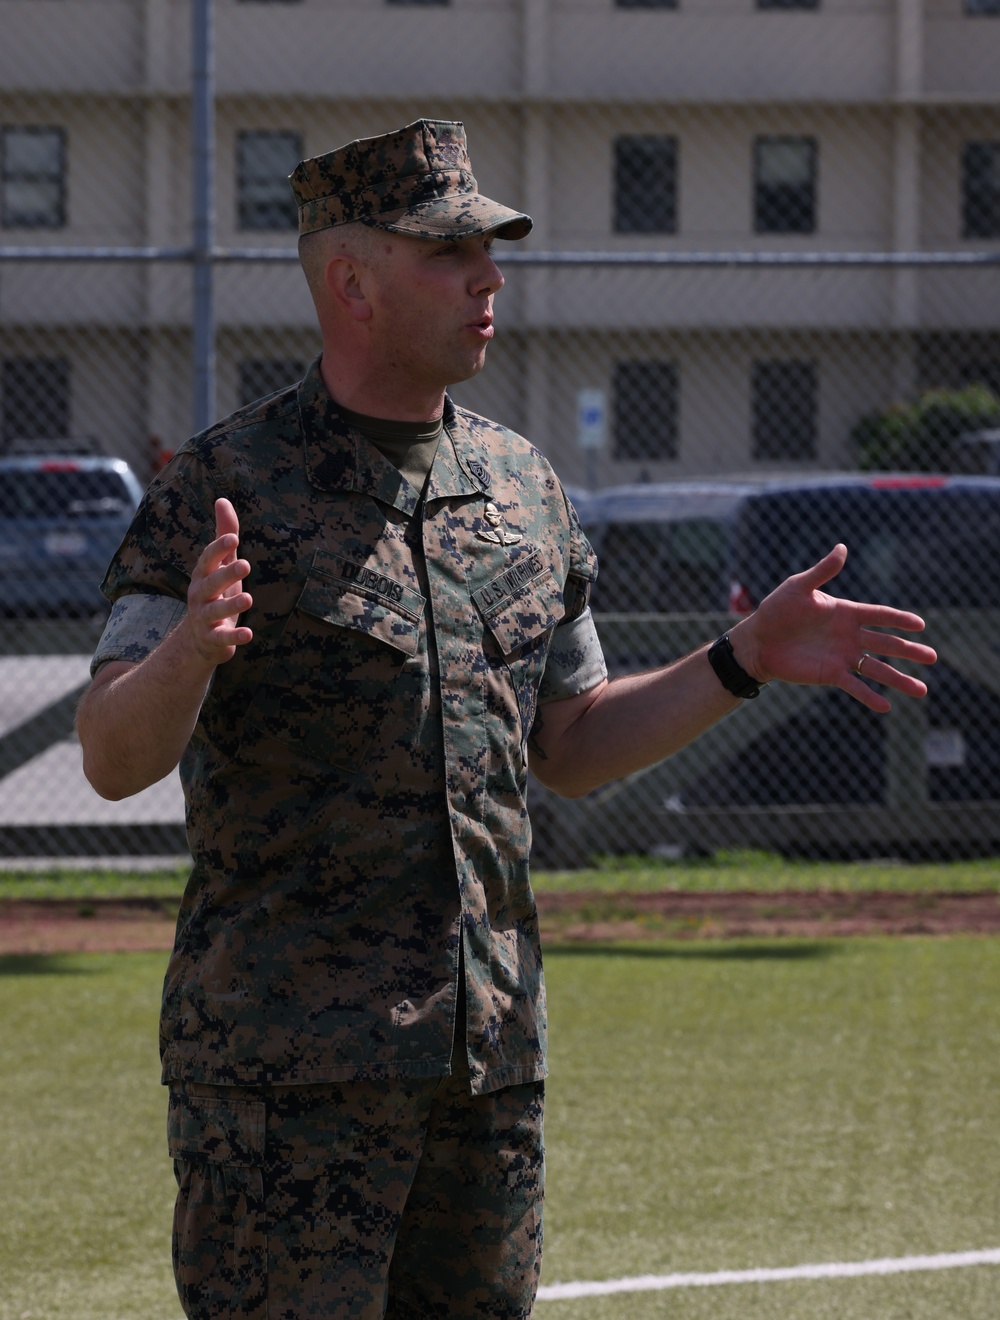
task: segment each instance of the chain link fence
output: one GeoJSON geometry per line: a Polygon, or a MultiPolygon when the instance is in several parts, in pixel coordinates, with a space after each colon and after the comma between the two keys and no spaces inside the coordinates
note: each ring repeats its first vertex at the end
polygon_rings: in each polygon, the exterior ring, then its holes
{"type": "MultiPolygon", "coordinates": [[[[480,188],[534,216],[532,237],[503,251],[497,334],[483,375],[454,389],[455,399],[530,436],[580,496],[603,559],[595,609],[614,670],[670,659],[723,629],[744,604],[713,534],[657,519],[640,535],[601,521],[587,493],[608,487],[841,472],[963,473],[982,488],[974,517],[934,513],[949,486],[926,485],[924,512],[872,509],[841,533],[898,603],[925,610],[942,659],[930,701],[878,718],[833,695],[773,688],[670,763],[571,804],[532,788],[538,858],[578,864],[594,852],[760,846],[806,851],[953,853],[994,849],[1000,835],[997,745],[995,473],[1000,432],[1000,4],[980,0],[296,0],[0,0],[0,452],[83,451],[125,458],[143,483],[201,422],[294,380],[320,349],[309,298],[295,259],[295,217],[286,177],[299,158],[424,117],[464,119],[480,188]],[[939,530],[921,543],[920,518],[939,530]]],[[[99,620],[4,618],[0,646],[0,853],[182,852],[183,802],[174,776],[126,804],[101,803],[83,781],[71,723],[99,620]]],[[[786,527],[784,558],[760,553],[760,581],[737,581],[750,595],[807,563],[814,544],[786,527]]],[[[70,568],[80,538],[50,532],[36,552],[70,568]]],[[[38,571],[39,615],[51,576],[38,571]]]]}

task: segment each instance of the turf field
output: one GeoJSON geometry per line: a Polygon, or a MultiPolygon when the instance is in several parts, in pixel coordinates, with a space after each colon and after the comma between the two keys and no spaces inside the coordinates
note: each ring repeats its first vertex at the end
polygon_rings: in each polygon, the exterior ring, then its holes
{"type": "MultiPolygon", "coordinates": [[[[547,961],[553,1060],[546,1125],[550,1153],[544,1283],[853,1261],[1000,1247],[1000,942],[993,939],[918,939],[670,945],[591,952],[551,950],[547,961]]],[[[935,1273],[674,1290],[538,1303],[545,1317],[709,1317],[835,1317],[839,1320],[994,1320],[1000,1312],[1000,1265],[935,1273]]]]}
{"type": "MultiPolygon", "coordinates": [[[[652,892],[656,891],[701,892],[817,890],[836,892],[1000,892],[1000,864],[993,858],[955,862],[903,863],[886,858],[867,861],[801,861],[763,852],[733,850],[719,852],[708,858],[659,859],[646,856],[596,858],[590,867],[569,871],[532,871],[532,884],[537,892],[652,892]]],[[[98,870],[44,865],[36,869],[0,862],[0,898],[109,898],[130,897],[180,900],[190,867],[180,864],[142,871],[106,868],[98,870]]]]}
{"type": "MultiPolygon", "coordinates": [[[[541,1318],[607,1318],[904,1320],[994,1320],[1000,1312],[1000,1265],[873,1277],[745,1283],[548,1300],[544,1292],[554,1284],[904,1257],[1000,1248],[1000,940],[957,937],[664,944],[549,949],[546,957],[553,1059],[547,1118],[549,1174],[541,1318]]],[[[124,954],[1,959],[0,969],[0,1320],[180,1320],[169,1269],[170,1171],[163,1154],[164,1097],[156,1076],[155,1019],[164,955],[124,954]]]]}

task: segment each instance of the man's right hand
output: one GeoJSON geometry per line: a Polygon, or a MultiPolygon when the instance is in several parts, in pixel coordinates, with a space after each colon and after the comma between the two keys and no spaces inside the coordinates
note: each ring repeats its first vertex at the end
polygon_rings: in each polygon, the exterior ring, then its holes
{"type": "Polygon", "coordinates": [[[239,625],[239,616],[251,607],[252,597],[241,588],[251,564],[238,558],[239,522],[234,507],[227,498],[215,501],[215,538],[202,552],[193,570],[188,591],[188,609],[183,619],[142,662],[110,661],[102,666],[77,708],[77,722],[86,777],[100,796],[116,801],[141,791],[175,769],[195,728],[216,666],[232,658],[237,648],[252,640],[252,629],[239,625]]]}
{"type": "Polygon", "coordinates": [[[250,562],[236,557],[239,541],[239,520],[233,505],[228,499],[222,498],[215,501],[215,538],[203,551],[193,570],[189,587],[186,625],[190,641],[199,656],[213,666],[231,659],[238,647],[252,640],[252,629],[239,625],[239,616],[252,606],[252,596],[242,589],[242,582],[250,572],[250,562]]]}

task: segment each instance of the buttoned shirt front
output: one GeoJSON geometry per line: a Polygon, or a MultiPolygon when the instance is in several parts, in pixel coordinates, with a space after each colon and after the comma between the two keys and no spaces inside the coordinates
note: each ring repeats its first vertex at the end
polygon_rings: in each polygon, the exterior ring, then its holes
{"type": "Polygon", "coordinates": [[[193,869],[183,900],[164,990],[161,1043],[164,1079],[240,1084],[325,1082],[354,1077],[445,1075],[451,1061],[461,946],[466,988],[466,1045],[471,1087],[477,1093],[545,1075],[545,1003],[536,911],[528,876],[527,741],[539,702],[590,689],[606,672],[585,602],[596,560],[545,457],[518,435],[447,402],[444,433],[423,496],[338,414],[314,365],[300,385],[242,411],[186,444],[152,486],[108,573],[104,588],[115,607],[94,661],[142,660],[183,612],[191,569],[213,534],[215,498],[229,497],[240,519],[240,555],[249,561],[253,641],[217,669],[181,767],[193,869]]]}

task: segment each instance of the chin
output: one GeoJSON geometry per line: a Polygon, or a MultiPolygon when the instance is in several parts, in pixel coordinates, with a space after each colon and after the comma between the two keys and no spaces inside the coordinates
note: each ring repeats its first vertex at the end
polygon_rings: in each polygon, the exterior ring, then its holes
{"type": "Polygon", "coordinates": [[[470,379],[479,374],[483,369],[485,365],[485,355],[474,364],[465,364],[462,367],[456,366],[450,377],[450,384],[457,384],[470,379]]]}

